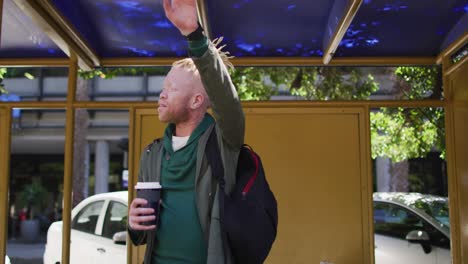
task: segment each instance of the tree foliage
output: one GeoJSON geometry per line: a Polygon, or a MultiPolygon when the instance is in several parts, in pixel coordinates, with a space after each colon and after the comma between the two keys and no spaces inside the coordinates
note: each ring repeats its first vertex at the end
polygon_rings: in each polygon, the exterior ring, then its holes
{"type": "MultiPolygon", "coordinates": [[[[379,112],[373,112],[370,117],[371,121],[372,157],[382,156],[387,157],[396,162],[412,158],[425,157],[431,150],[437,150],[441,152],[441,157],[445,159],[445,120],[444,110],[441,108],[425,107],[427,108],[381,108],[379,112]]],[[[438,74],[438,69],[435,67],[399,67],[395,69],[395,74],[399,88],[401,100],[409,99],[411,100],[420,99],[424,99],[428,97],[440,98],[441,92],[438,74]]]]}
{"type": "MultiPolygon", "coordinates": [[[[233,81],[237,86],[239,95],[242,100],[267,100],[279,93],[279,87],[285,87],[290,94],[309,100],[368,100],[372,94],[379,89],[379,85],[371,74],[365,74],[359,67],[245,67],[236,69],[231,73],[233,81]]],[[[442,157],[445,157],[445,148],[444,113],[442,108],[382,108],[378,111],[372,112],[370,116],[371,124],[371,145],[373,158],[380,156],[389,157],[394,163],[411,158],[423,157],[432,150],[436,149],[442,152],[442,157]]],[[[429,98],[441,98],[441,92],[437,67],[398,67],[393,70],[397,99],[404,100],[415,100],[429,98]]]]}
{"type": "Polygon", "coordinates": [[[0,68],[0,94],[8,93],[8,92],[4,86],[3,82],[5,74],[7,73],[7,69],[5,68],[0,68]]]}
{"type": "Polygon", "coordinates": [[[370,74],[365,77],[358,68],[348,67],[247,67],[235,69],[231,74],[233,81],[236,85],[240,98],[247,101],[256,100],[269,100],[273,95],[277,95],[279,87],[286,87],[292,95],[298,96],[308,100],[350,100],[355,99],[359,100],[366,99],[374,92],[378,90],[378,85],[370,74]]]}
{"type": "Polygon", "coordinates": [[[84,79],[89,80],[87,79],[92,79],[96,77],[99,77],[103,79],[111,79],[117,76],[140,76],[144,74],[151,75],[166,75],[169,71],[169,67],[153,67],[149,68],[145,67],[141,67],[135,68],[137,67],[122,68],[97,68],[89,71],[79,70],[79,76],[84,79]]]}

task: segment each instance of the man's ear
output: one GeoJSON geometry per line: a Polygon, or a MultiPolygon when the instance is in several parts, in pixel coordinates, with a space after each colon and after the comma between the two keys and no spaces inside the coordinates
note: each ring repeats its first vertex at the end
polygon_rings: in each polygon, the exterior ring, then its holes
{"type": "Polygon", "coordinates": [[[192,98],[190,107],[194,110],[200,108],[202,106],[203,106],[205,100],[204,96],[200,93],[195,93],[193,97],[192,98]]]}

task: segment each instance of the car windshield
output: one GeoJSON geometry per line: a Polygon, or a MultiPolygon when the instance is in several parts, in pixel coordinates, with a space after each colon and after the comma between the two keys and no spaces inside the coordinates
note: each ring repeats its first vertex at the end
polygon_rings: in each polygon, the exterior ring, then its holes
{"type": "Polygon", "coordinates": [[[447,200],[437,199],[423,199],[425,198],[415,201],[415,202],[412,206],[424,211],[424,212],[432,217],[436,220],[443,226],[444,226],[449,229],[450,227],[449,217],[448,204],[447,200]]]}

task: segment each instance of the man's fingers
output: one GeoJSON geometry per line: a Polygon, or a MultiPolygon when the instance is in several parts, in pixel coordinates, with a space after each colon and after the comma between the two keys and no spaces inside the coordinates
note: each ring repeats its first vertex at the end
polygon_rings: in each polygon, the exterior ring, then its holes
{"type": "Polygon", "coordinates": [[[148,201],[144,199],[140,198],[136,198],[132,201],[131,206],[131,208],[137,208],[138,206],[145,205],[149,202],[148,201]]]}
{"type": "Polygon", "coordinates": [[[142,223],[155,220],[155,215],[148,215],[144,216],[131,216],[129,220],[130,220],[130,225],[131,229],[138,230],[150,230],[155,229],[155,225],[148,226],[144,225],[142,225],[142,223]]]}
{"type": "Polygon", "coordinates": [[[153,230],[157,227],[154,225],[148,226],[137,224],[133,224],[131,227],[131,229],[135,230],[144,231],[149,230],[153,230]]]}
{"type": "Polygon", "coordinates": [[[149,215],[145,216],[136,216],[132,217],[132,222],[136,224],[141,224],[142,222],[146,222],[151,221],[155,219],[155,216],[153,215],[149,215]]]}
{"type": "Polygon", "coordinates": [[[131,210],[130,213],[131,216],[146,215],[154,214],[154,209],[152,208],[135,208],[131,210]]]}

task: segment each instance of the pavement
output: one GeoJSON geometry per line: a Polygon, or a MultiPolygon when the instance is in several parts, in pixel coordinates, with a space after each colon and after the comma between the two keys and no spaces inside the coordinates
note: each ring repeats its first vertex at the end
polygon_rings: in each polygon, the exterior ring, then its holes
{"type": "Polygon", "coordinates": [[[7,254],[10,259],[11,264],[43,264],[43,256],[45,248],[45,238],[33,243],[23,241],[20,239],[11,239],[7,241],[7,254]]]}

